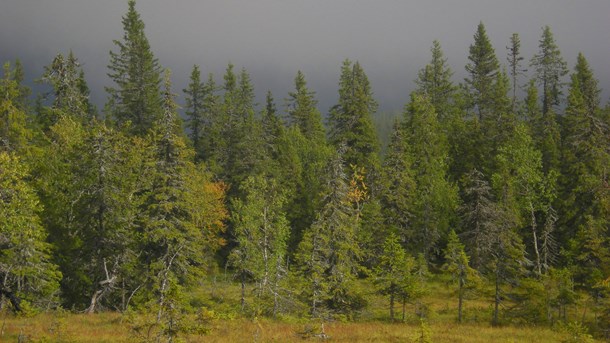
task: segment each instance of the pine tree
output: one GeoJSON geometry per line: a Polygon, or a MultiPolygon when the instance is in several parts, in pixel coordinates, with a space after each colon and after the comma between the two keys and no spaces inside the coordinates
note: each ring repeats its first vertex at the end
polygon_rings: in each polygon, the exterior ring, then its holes
{"type": "Polygon", "coordinates": [[[162,102],[160,90],[161,79],[160,75],[161,67],[152,52],[144,31],[145,25],[135,8],[136,0],[128,0],[129,9],[122,20],[124,34],[122,41],[117,40],[113,41],[119,51],[115,52],[110,51],[109,77],[115,83],[115,87],[107,87],[106,90],[109,94],[108,106],[112,117],[120,125],[124,125],[130,122],[129,132],[144,136],[162,116],[162,102]]]}
{"type": "Polygon", "coordinates": [[[30,104],[30,100],[29,98],[32,92],[31,88],[24,84],[25,76],[25,72],[21,62],[18,58],[14,63],[15,67],[14,66],[13,80],[16,82],[19,94],[15,102],[17,107],[22,111],[27,113],[29,109],[30,104]]]}

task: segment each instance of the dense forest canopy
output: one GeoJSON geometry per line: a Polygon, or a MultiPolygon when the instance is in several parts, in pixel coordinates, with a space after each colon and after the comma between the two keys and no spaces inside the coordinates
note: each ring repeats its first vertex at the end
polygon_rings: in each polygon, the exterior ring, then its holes
{"type": "Polygon", "coordinates": [[[240,308],[244,314],[269,316],[292,315],[325,319],[355,319],[367,305],[367,294],[360,286],[364,281],[389,300],[391,320],[395,320],[394,303],[404,303],[418,300],[435,274],[451,276],[459,303],[455,316],[462,321],[462,304],[472,292],[494,304],[489,318],[494,325],[512,321],[549,324],[566,319],[565,309],[580,296],[592,297],[596,319],[588,323],[595,330],[609,329],[610,311],[610,106],[602,102],[598,80],[583,51],[574,66],[567,64],[549,26],[541,29],[538,50],[532,57],[521,55],[519,34],[507,38],[508,60],[500,60],[482,21],[474,29],[463,80],[457,80],[439,41],[431,42],[429,63],[422,66],[400,116],[378,116],[379,105],[363,64],[347,59],[338,65],[337,103],[329,109],[318,108],[317,92],[308,85],[305,73],[295,70],[294,87],[281,94],[268,93],[264,103],[256,104],[254,86],[247,69],[229,63],[223,75],[214,75],[194,65],[188,85],[172,85],[171,74],[153,54],[142,19],[133,0],[122,18],[123,35],[115,40],[108,59],[107,101],[102,109],[92,104],[82,61],[70,51],[58,52],[39,79],[53,91],[36,94],[25,84],[21,62],[6,62],[0,85],[0,271],[2,301],[19,311],[62,307],[92,313],[105,310],[154,312],[154,321],[171,327],[165,334],[175,335],[177,318],[192,309],[184,297],[204,279],[229,272],[241,289],[240,308]],[[284,107],[274,98],[286,98],[284,107]]]}

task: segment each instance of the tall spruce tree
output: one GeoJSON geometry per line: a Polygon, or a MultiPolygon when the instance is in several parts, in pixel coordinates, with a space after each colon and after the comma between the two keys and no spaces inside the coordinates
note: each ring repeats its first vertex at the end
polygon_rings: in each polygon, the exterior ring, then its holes
{"type": "Polygon", "coordinates": [[[88,99],[89,95],[83,71],[78,60],[71,50],[66,58],[61,54],[57,55],[49,66],[45,67],[45,72],[42,79],[53,87],[53,102],[52,109],[57,111],[52,121],[45,123],[48,125],[56,122],[58,115],[68,115],[85,123],[91,122],[93,115],[91,105],[88,99]]]}
{"type": "Polygon", "coordinates": [[[40,217],[42,208],[33,188],[27,181],[28,175],[28,170],[26,166],[14,153],[0,150],[0,218],[2,218],[0,226],[0,276],[2,281],[0,285],[0,298],[6,295],[12,303],[15,312],[21,311],[21,301],[25,300],[29,303],[45,308],[53,306],[56,301],[59,280],[62,276],[57,267],[51,260],[51,245],[46,242],[47,233],[41,223],[40,217]]]}
{"type": "Polygon", "coordinates": [[[565,215],[560,224],[564,239],[571,239],[571,259],[578,265],[577,274],[578,281],[588,289],[609,275],[610,271],[607,267],[610,260],[610,249],[607,249],[610,206],[610,194],[608,190],[607,167],[610,163],[610,152],[607,147],[610,146],[610,131],[599,110],[596,99],[599,90],[585,59],[581,55],[572,76],[565,119],[564,129],[561,191],[565,215]],[[587,84],[582,85],[581,80],[587,84]]]}
{"type": "Polygon", "coordinates": [[[510,38],[510,43],[506,48],[508,52],[507,59],[509,67],[509,74],[511,78],[512,84],[512,99],[511,104],[512,112],[515,113],[517,112],[517,91],[520,87],[519,82],[519,77],[523,75],[527,70],[521,64],[524,58],[521,54],[521,43],[520,38],[518,33],[513,33],[510,38]]]}
{"type": "Polygon", "coordinates": [[[118,52],[110,51],[109,76],[116,86],[105,88],[109,95],[108,105],[111,116],[120,126],[130,122],[129,132],[139,135],[145,135],[161,117],[163,112],[160,88],[161,76],[160,78],[161,68],[157,60],[152,53],[148,40],[144,32],[145,25],[135,8],[136,0],[128,0],[128,12],[123,16],[122,21],[124,34],[122,40],[113,40],[118,52]]]}
{"type": "Polygon", "coordinates": [[[14,72],[9,63],[4,63],[4,75],[0,82],[0,151],[23,151],[27,146],[28,142],[32,135],[32,133],[27,126],[26,113],[19,108],[19,85],[14,79],[14,72]]]}
{"type": "Polygon", "coordinates": [[[415,184],[415,192],[413,208],[413,223],[409,231],[409,239],[412,249],[424,254],[427,262],[432,261],[432,254],[438,251],[437,243],[446,235],[457,205],[457,189],[447,181],[448,163],[447,165],[448,153],[446,138],[440,127],[435,110],[425,95],[413,93],[406,109],[404,127],[406,140],[413,160],[412,167],[415,184]]]}
{"type": "Polygon", "coordinates": [[[231,252],[229,260],[238,274],[241,284],[241,307],[244,312],[246,305],[246,281],[254,282],[254,302],[250,306],[254,314],[262,313],[275,315],[279,311],[281,295],[280,286],[287,272],[285,265],[287,242],[289,234],[289,227],[284,211],[285,196],[278,183],[264,175],[247,177],[242,186],[245,199],[234,199],[232,206],[232,220],[237,247],[231,252]]]}
{"type": "Polygon", "coordinates": [[[454,230],[451,230],[447,239],[447,245],[444,251],[445,263],[442,268],[450,274],[453,282],[457,283],[458,288],[457,292],[458,298],[458,322],[461,323],[463,317],[462,312],[464,298],[468,289],[472,289],[477,283],[479,280],[478,274],[469,264],[469,258],[465,251],[464,245],[460,242],[459,238],[454,230]]]}
{"type": "Polygon", "coordinates": [[[377,109],[377,103],[374,99],[370,83],[363,69],[358,62],[353,63],[346,59],[341,68],[341,74],[339,84],[339,103],[331,108],[328,119],[329,129],[329,142],[336,147],[344,145],[346,149],[344,159],[346,167],[353,166],[364,168],[367,182],[374,194],[378,190],[376,185],[379,171],[379,154],[380,148],[376,132],[373,125],[372,117],[377,109]]]}
{"type": "Polygon", "coordinates": [[[317,101],[315,98],[315,92],[309,90],[303,73],[298,71],[294,81],[295,86],[295,90],[289,93],[287,112],[291,125],[296,125],[307,140],[312,140],[325,141],[325,131],[322,124],[321,115],[317,108],[317,101]]]}
{"type": "Polygon", "coordinates": [[[422,69],[418,73],[418,77],[415,82],[420,92],[427,95],[431,103],[434,107],[438,115],[440,122],[445,122],[451,115],[453,98],[457,89],[453,84],[451,80],[453,73],[447,63],[447,59],[445,58],[439,42],[435,39],[430,50],[432,55],[429,63],[422,69]]]}
{"type": "Polygon", "coordinates": [[[474,42],[469,49],[469,62],[466,66],[466,70],[469,75],[465,80],[466,85],[470,98],[471,105],[480,121],[493,114],[494,106],[494,85],[497,75],[500,71],[499,63],[495,54],[494,49],[488,37],[482,21],[478,26],[474,38],[474,42]]]}
{"type": "Polygon", "coordinates": [[[306,300],[310,305],[310,314],[316,318],[324,318],[329,315],[338,314],[350,316],[361,306],[357,296],[352,289],[360,256],[359,244],[356,240],[357,214],[350,200],[350,189],[340,153],[330,159],[327,165],[327,177],[325,181],[324,194],[322,205],[315,222],[305,231],[296,256],[301,274],[305,282],[304,291],[306,300]]]}
{"type": "Polygon", "coordinates": [[[539,41],[539,52],[533,56],[530,62],[530,66],[534,68],[535,75],[538,85],[542,87],[541,98],[542,96],[542,112],[544,116],[560,104],[562,92],[561,89],[564,84],[562,79],[568,72],[567,65],[561,56],[560,50],[556,44],[553,35],[549,26],[543,27],[543,32],[539,41]]]}

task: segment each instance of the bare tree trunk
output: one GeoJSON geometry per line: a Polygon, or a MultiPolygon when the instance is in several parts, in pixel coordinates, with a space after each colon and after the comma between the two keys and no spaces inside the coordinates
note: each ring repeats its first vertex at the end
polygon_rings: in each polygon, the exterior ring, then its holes
{"type": "Polygon", "coordinates": [[[531,217],[531,224],[533,239],[533,244],[536,257],[536,265],[537,271],[539,276],[542,275],[542,270],[541,259],[539,249],[538,247],[537,228],[535,213],[535,211],[532,203],[530,200],[529,204],[531,217]]]}

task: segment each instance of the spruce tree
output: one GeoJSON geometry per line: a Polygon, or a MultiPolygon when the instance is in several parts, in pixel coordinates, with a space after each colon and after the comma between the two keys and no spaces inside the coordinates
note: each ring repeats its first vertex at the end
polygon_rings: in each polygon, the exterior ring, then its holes
{"type": "Polygon", "coordinates": [[[298,71],[294,81],[295,85],[295,91],[289,93],[287,113],[291,124],[299,128],[304,137],[311,140],[325,141],[325,132],[322,124],[321,115],[317,108],[317,101],[315,98],[315,92],[309,90],[307,86],[304,74],[300,71],[298,71]]]}
{"type": "Polygon", "coordinates": [[[418,73],[418,78],[414,81],[418,87],[418,91],[427,95],[431,103],[438,114],[440,122],[445,122],[451,114],[453,98],[457,89],[453,84],[451,80],[453,73],[447,63],[447,59],[445,58],[439,42],[435,39],[431,48],[431,61],[422,69],[418,73]]]}
{"type": "Polygon", "coordinates": [[[469,264],[469,258],[465,251],[465,247],[460,241],[454,230],[451,230],[447,239],[447,245],[444,251],[445,263],[442,268],[451,275],[452,281],[458,285],[458,322],[461,323],[463,317],[462,312],[464,298],[468,289],[472,289],[478,282],[478,274],[469,264]]]}
{"type": "Polygon", "coordinates": [[[556,44],[553,35],[549,26],[545,26],[541,37],[539,41],[539,49],[538,53],[534,55],[530,62],[530,66],[534,68],[535,75],[538,85],[542,87],[541,98],[542,96],[542,112],[544,116],[560,104],[563,84],[562,78],[568,73],[567,65],[561,56],[560,50],[556,44]]]}
{"type": "Polygon", "coordinates": [[[494,100],[493,90],[497,75],[500,71],[499,64],[493,47],[488,37],[482,21],[478,26],[474,38],[474,43],[470,46],[468,58],[470,62],[466,66],[466,70],[470,76],[465,79],[466,86],[470,97],[471,105],[480,121],[493,114],[494,100]]]}
{"type": "Polygon", "coordinates": [[[283,209],[285,200],[283,193],[278,183],[264,175],[248,177],[241,186],[245,195],[244,199],[234,199],[232,206],[232,221],[236,242],[236,246],[230,255],[229,260],[237,272],[241,285],[241,307],[244,312],[246,304],[246,282],[250,281],[255,283],[254,293],[255,301],[251,305],[254,314],[262,313],[275,315],[279,311],[281,294],[280,286],[287,272],[284,267],[289,229],[288,223],[283,209]]]}
{"type": "Polygon", "coordinates": [[[186,126],[190,131],[188,135],[191,141],[199,159],[200,159],[203,154],[203,137],[206,126],[204,115],[205,84],[201,80],[201,73],[198,66],[194,64],[190,78],[190,82],[187,88],[182,90],[186,95],[185,113],[187,117],[187,124],[186,126]]]}
{"type": "Polygon", "coordinates": [[[346,59],[342,64],[339,86],[339,103],[331,108],[328,119],[329,129],[329,142],[336,147],[344,145],[346,149],[344,158],[346,167],[353,166],[365,169],[366,181],[374,194],[377,190],[377,182],[379,170],[379,144],[376,132],[373,125],[372,117],[377,109],[377,103],[374,99],[370,83],[364,71],[358,62],[353,63],[346,59]]]}
{"type": "Polygon", "coordinates": [[[413,209],[414,215],[408,238],[413,249],[424,254],[427,262],[432,261],[432,255],[439,250],[437,244],[448,232],[448,228],[453,216],[457,202],[457,189],[447,181],[447,163],[448,153],[446,138],[440,128],[436,113],[425,95],[413,93],[406,109],[404,127],[406,140],[413,160],[412,167],[415,183],[415,189],[413,209]]]}
{"type": "Polygon", "coordinates": [[[46,242],[47,233],[41,223],[40,217],[42,209],[34,189],[27,181],[29,174],[27,166],[13,153],[0,150],[0,218],[2,218],[0,228],[0,276],[2,281],[0,285],[0,297],[7,295],[11,301],[15,312],[19,312],[22,306],[21,301],[47,308],[55,304],[59,281],[62,276],[57,267],[52,261],[51,256],[52,246],[46,242]]]}
{"type": "Polygon", "coordinates": [[[52,109],[56,111],[52,122],[46,124],[48,125],[57,122],[57,115],[66,115],[71,116],[85,123],[89,123],[93,118],[91,105],[88,99],[88,88],[80,64],[74,55],[71,50],[66,58],[60,53],[54,58],[50,66],[45,67],[45,72],[42,79],[53,87],[53,100],[52,109]]]}
{"type": "Polygon", "coordinates": [[[4,66],[4,75],[0,82],[0,151],[13,151],[22,152],[26,147],[31,137],[32,133],[27,126],[26,117],[26,113],[19,108],[19,85],[14,79],[14,72],[8,62],[4,66]]]}
{"type": "Polygon", "coordinates": [[[508,52],[507,59],[509,67],[509,74],[511,78],[512,82],[512,99],[511,104],[512,112],[515,113],[517,112],[517,89],[520,88],[519,83],[519,77],[523,75],[527,70],[522,67],[521,62],[525,59],[521,54],[521,43],[520,38],[518,33],[513,33],[511,36],[509,45],[506,48],[508,52]]]}
{"type": "Polygon", "coordinates": [[[109,76],[116,86],[105,88],[109,95],[108,105],[111,116],[120,126],[130,122],[129,131],[140,136],[145,135],[162,116],[162,102],[160,90],[161,76],[160,78],[161,67],[151,51],[150,45],[144,31],[145,25],[135,8],[136,0],[128,0],[128,12],[122,17],[123,31],[123,40],[113,40],[118,50],[110,52],[109,76]]]}
{"type": "Polygon", "coordinates": [[[607,148],[610,144],[610,132],[601,115],[596,101],[592,101],[600,91],[595,86],[596,82],[590,69],[586,67],[586,60],[581,57],[572,76],[565,119],[564,131],[561,191],[565,215],[560,224],[564,239],[571,239],[571,258],[578,266],[577,278],[588,288],[599,282],[610,273],[607,267],[610,256],[610,250],[607,246],[609,203],[610,196],[607,185],[607,167],[610,162],[610,153],[607,148]],[[586,81],[587,85],[581,85],[581,80],[586,81]]]}
{"type": "Polygon", "coordinates": [[[390,306],[390,320],[395,321],[395,300],[403,298],[411,298],[417,283],[413,274],[416,264],[414,258],[408,255],[400,244],[398,236],[392,233],[385,240],[382,251],[379,257],[379,263],[375,268],[375,278],[374,282],[378,293],[389,297],[390,306]]]}
{"type": "Polygon", "coordinates": [[[327,179],[325,180],[324,195],[321,208],[314,223],[304,233],[298,248],[296,258],[299,265],[299,270],[305,282],[304,292],[307,301],[310,305],[310,312],[313,318],[323,318],[329,315],[338,314],[350,316],[361,306],[357,296],[352,289],[360,256],[359,244],[356,240],[357,214],[349,197],[350,190],[346,174],[343,170],[345,164],[338,153],[327,163],[327,179]]]}

